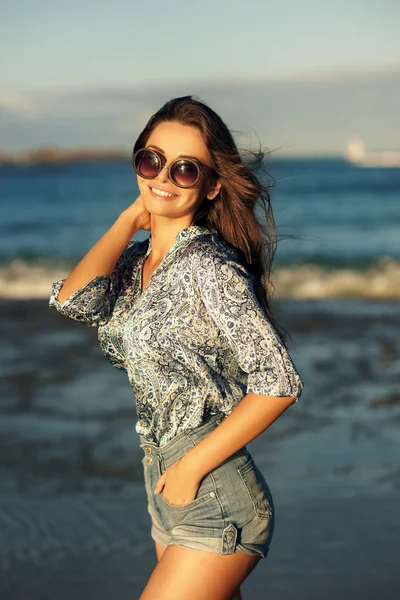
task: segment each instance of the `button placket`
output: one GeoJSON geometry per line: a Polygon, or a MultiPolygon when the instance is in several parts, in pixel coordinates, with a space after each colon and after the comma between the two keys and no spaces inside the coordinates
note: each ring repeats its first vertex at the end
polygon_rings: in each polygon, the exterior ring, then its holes
{"type": "Polygon", "coordinates": [[[149,465],[153,462],[153,458],[149,455],[156,454],[151,446],[144,446],[143,449],[145,454],[144,463],[145,465],[149,465]]]}
{"type": "Polygon", "coordinates": [[[165,527],[163,516],[159,507],[158,496],[154,494],[154,490],[155,484],[161,472],[161,455],[159,451],[155,446],[144,444],[143,443],[142,448],[145,455],[143,458],[143,463],[145,466],[145,478],[148,500],[149,511],[153,520],[157,522],[161,527],[165,527]]]}

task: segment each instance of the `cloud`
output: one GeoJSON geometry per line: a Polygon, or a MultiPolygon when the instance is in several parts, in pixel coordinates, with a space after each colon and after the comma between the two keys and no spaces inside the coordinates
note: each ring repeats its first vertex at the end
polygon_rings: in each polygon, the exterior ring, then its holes
{"type": "Polygon", "coordinates": [[[30,95],[11,91],[0,91],[0,110],[3,116],[9,114],[11,118],[13,115],[28,119],[34,119],[38,116],[38,112],[30,95]]]}
{"type": "Polygon", "coordinates": [[[189,94],[197,96],[216,110],[234,132],[243,130],[243,136],[237,135],[239,145],[257,144],[256,133],[269,149],[285,147],[287,153],[344,153],[347,140],[355,129],[363,136],[369,148],[397,147],[397,132],[400,128],[399,115],[394,99],[400,96],[400,70],[371,72],[347,71],[343,73],[315,72],[297,79],[237,80],[214,82],[201,82],[197,81],[139,88],[109,88],[24,92],[0,91],[0,124],[2,150],[20,150],[35,146],[54,144],[67,147],[83,145],[119,147],[130,151],[137,135],[152,114],[166,101],[173,97],[189,94]]]}

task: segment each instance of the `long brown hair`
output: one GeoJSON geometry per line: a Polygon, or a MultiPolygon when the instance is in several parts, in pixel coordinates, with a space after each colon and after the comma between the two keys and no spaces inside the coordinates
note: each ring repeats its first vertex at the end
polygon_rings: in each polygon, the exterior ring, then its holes
{"type": "Polygon", "coordinates": [[[262,307],[283,341],[285,330],[278,325],[271,315],[270,298],[273,288],[271,277],[272,262],[276,251],[278,237],[271,202],[269,189],[275,184],[274,178],[267,173],[270,183],[263,181],[258,173],[266,173],[263,163],[267,153],[261,149],[239,152],[231,132],[218,114],[204,103],[189,95],[169,100],[151,117],[136,141],[133,152],[146,146],[149,137],[155,126],[164,121],[175,121],[198,128],[202,132],[214,172],[221,179],[222,185],[216,200],[203,203],[195,214],[194,224],[216,229],[220,236],[239,251],[241,258],[247,269],[254,276],[254,291],[262,307]],[[262,223],[256,216],[256,208],[261,209],[263,216],[262,223]]]}

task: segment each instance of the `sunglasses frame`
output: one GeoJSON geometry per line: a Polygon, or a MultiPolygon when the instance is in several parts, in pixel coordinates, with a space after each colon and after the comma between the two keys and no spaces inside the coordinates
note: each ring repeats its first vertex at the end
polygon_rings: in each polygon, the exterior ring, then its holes
{"type": "Polygon", "coordinates": [[[199,160],[190,158],[178,158],[172,161],[169,166],[161,164],[166,161],[166,157],[158,151],[151,148],[141,148],[132,154],[132,162],[135,172],[141,177],[145,179],[156,179],[163,168],[168,168],[168,175],[173,184],[180,188],[187,189],[194,187],[199,180],[202,174],[206,174],[213,171],[213,168],[202,164],[199,160]],[[136,168],[135,161],[137,154],[143,151],[152,152],[160,159],[160,166],[157,173],[154,176],[150,177],[143,176],[136,168]],[[197,176],[195,181],[190,186],[184,186],[175,182],[171,175],[171,170],[176,163],[181,163],[184,162],[188,162],[194,164],[197,169],[197,176]]]}

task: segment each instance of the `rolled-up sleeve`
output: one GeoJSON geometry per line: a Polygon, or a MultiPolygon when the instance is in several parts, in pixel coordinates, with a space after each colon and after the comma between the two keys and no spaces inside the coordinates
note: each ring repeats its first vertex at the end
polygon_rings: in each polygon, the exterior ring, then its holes
{"type": "Polygon", "coordinates": [[[53,307],[67,318],[83,323],[89,326],[96,326],[105,324],[109,318],[113,310],[117,298],[121,290],[130,276],[133,256],[138,242],[132,239],[128,244],[119,258],[111,275],[102,275],[96,276],[91,279],[84,285],[73,293],[61,303],[58,299],[58,295],[66,279],[66,278],[57,281],[52,284],[52,291],[49,300],[49,306],[53,307]]]}
{"type": "Polygon", "coordinates": [[[229,250],[226,254],[223,252],[204,254],[199,258],[196,269],[196,278],[199,291],[205,306],[217,326],[226,337],[236,356],[240,368],[247,374],[247,393],[278,397],[293,397],[297,403],[304,385],[285,346],[264,311],[255,293],[252,276],[236,257],[236,253],[229,250]]]}

